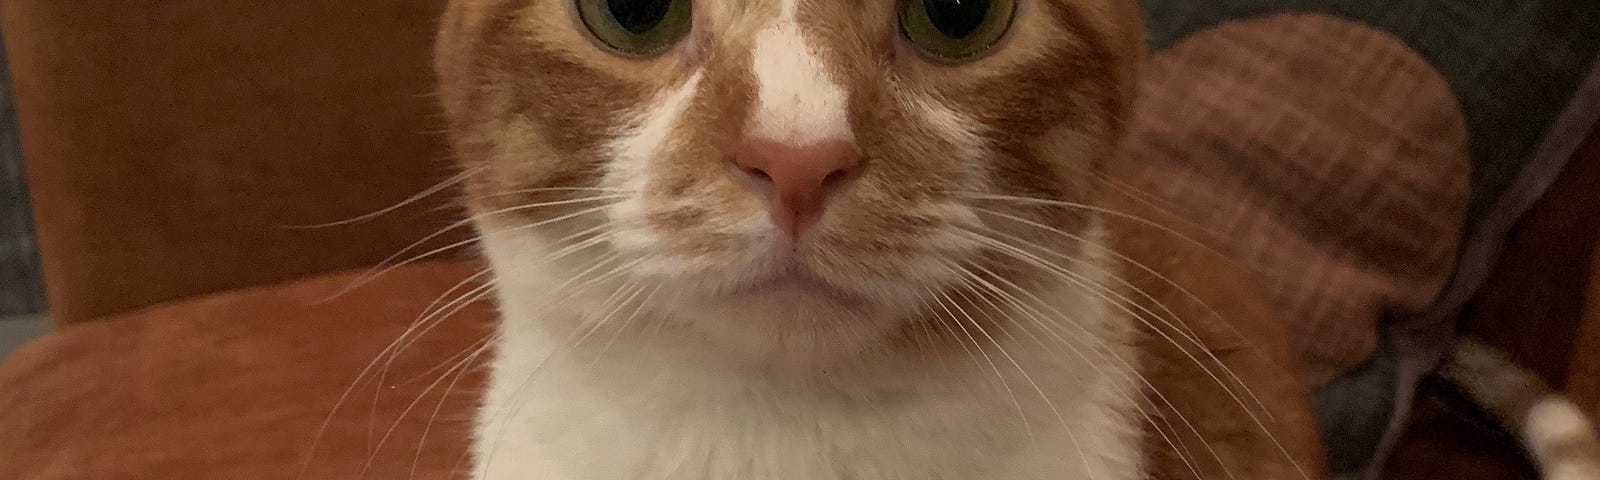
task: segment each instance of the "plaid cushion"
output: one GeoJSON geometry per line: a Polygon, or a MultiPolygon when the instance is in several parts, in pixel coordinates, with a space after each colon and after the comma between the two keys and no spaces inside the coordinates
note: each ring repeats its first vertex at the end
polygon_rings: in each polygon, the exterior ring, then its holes
{"type": "Polygon", "coordinates": [[[1471,164],[1465,122],[1447,82],[1430,64],[1395,37],[1362,24],[1320,14],[1288,14],[1225,24],[1189,37],[1154,57],[1143,80],[1142,94],[1124,157],[1143,182],[1112,189],[1119,194],[1139,195],[1208,230],[1229,256],[1255,273],[1276,300],[1290,328],[1307,384],[1318,387],[1366,359],[1376,346],[1378,322],[1385,316],[1415,314],[1431,304],[1451,273],[1469,201],[1471,164]]]}

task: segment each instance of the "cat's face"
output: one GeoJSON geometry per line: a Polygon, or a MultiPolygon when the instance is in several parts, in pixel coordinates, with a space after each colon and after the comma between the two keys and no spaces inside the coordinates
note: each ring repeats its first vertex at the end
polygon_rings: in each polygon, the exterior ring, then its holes
{"type": "Polygon", "coordinates": [[[1002,274],[1019,289],[1050,276],[993,240],[1070,250],[1068,237],[1047,233],[1041,225],[1072,233],[1086,228],[1086,210],[1019,203],[1001,196],[1092,204],[1098,189],[1098,171],[1114,149],[1131,100],[1143,40],[1133,0],[453,0],[440,42],[438,66],[456,157],[468,174],[466,193],[502,277],[525,266],[540,275],[576,277],[565,297],[662,318],[753,349],[861,348],[895,334],[963,297],[951,293],[1002,274]]]}

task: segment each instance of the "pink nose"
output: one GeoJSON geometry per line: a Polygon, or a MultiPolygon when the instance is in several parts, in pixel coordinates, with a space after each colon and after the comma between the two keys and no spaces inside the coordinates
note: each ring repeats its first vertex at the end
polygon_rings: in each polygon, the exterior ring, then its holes
{"type": "Polygon", "coordinates": [[[850,178],[857,167],[857,156],[853,143],[837,141],[801,146],[758,140],[744,142],[730,158],[730,163],[741,183],[767,200],[772,220],[778,227],[792,238],[797,238],[822,216],[827,196],[850,178]]]}

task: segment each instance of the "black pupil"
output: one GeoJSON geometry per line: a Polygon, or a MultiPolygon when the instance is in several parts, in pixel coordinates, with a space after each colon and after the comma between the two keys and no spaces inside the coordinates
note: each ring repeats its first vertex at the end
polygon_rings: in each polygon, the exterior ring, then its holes
{"type": "Polygon", "coordinates": [[[933,26],[946,36],[953,39],[963,39],[977,31],[983,24],[987,17],[991,6],[991,0],[922,0],[928,17],[933,26]]]}
{"type": "Polygon", "coordinates": [[[643,34],[658,26],[667,14],[674,0],[609,0],[608,5],[611,13],[621,27],[634,34],[643,34]]]}

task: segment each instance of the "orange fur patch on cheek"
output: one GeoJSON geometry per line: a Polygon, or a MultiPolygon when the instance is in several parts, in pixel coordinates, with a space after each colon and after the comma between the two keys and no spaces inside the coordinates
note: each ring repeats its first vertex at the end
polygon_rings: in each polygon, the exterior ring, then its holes
{"type": "MultiPolygon", "coordinates": [[[[472,177],[468,187],[469,204],[477,211],[503,210],[517,206],[595,195],[594,191],[570,190],[596,187],[612,154],[610,143],[630,128],[634,111],[685,69],[670,58],[645,61],[623,59],[601,49],[580,30],[567,2],[518,0],[495,3],[474,27],[476,32],[456,32],[441,40],[441,52],[460,52],[471,57],[469,62],[456,62],[441,69],[444,96],[458,107],[449,107],[458,160],[471,168],[483,167],[486,173],[472,177]]],[[[529,219],[544,218],[573,209],[532,209],[516,212],[529,219]]]]}
{"type": "MultiPolygon", "coordinates": [[[[1091,204],[1099,193],[1099,172],[1111,155],[1128,113],[1129,86],[1122,81],[1133,60],[1115,47],[1117,34],[1094,22],[1099,18],[1079,10],[1084,6],[1066,2],[1050,1],[1033,4],[1033,16],[1005,48],[1011,49],[1005,70],[989,71],[987,82],[942,85],[940,91],[946,97],[960,99],[958,108],[979,122],[994,150],[990,166],[994,176],[995,194],[1091,204]]],[[[990,202],[985,207],[998,208],[1069,231],[1081,230],[1090,216],[1086,210],[1057,207],[1029,208],[990,202]]]]}

